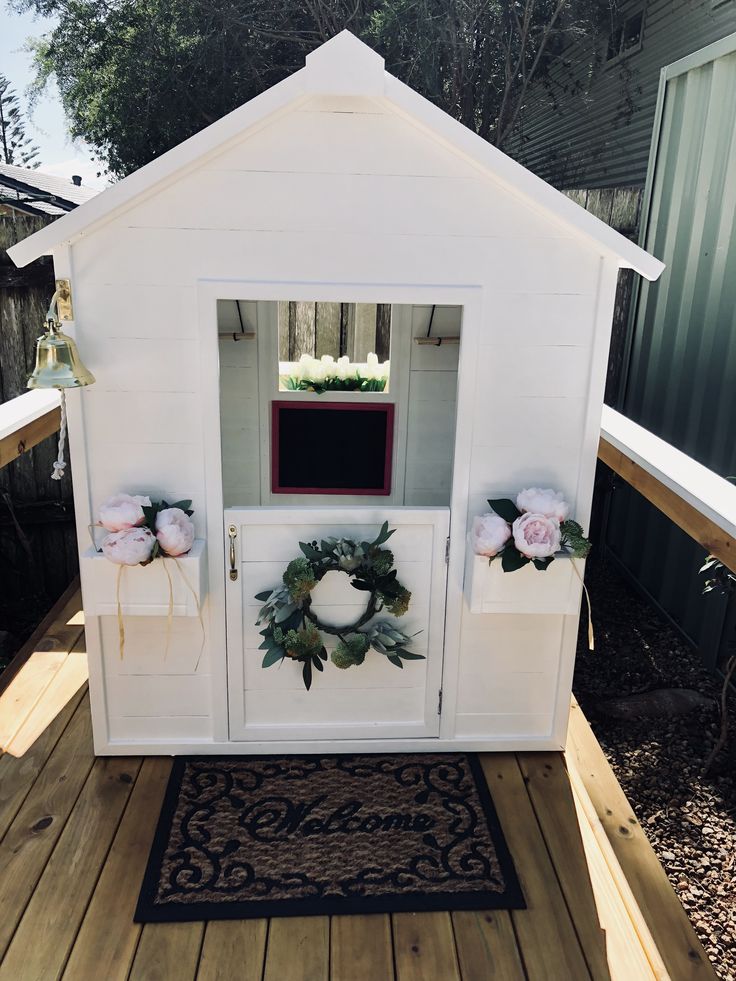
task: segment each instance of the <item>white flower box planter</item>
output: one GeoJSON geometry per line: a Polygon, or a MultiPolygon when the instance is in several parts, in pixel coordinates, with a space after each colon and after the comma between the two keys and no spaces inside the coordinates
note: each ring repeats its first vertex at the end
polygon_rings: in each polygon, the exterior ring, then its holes
{"type": "Polygon", "coordinates": [[[471,552],[468,557],[465,585],[467,600],[471,613],[485,614],[493,613],[532,614],[578,614],[582,587],[581,582],[584,570],[584,560],[574,559],[566,555],[558,555],[545,571],[540,571],[530,564],[510,573],[503,572],[500,558],[496,558],[490,565],[487,557],[475,555],[471,552]]]}
{"type": "MultiPolygon", "coordinates": [[[[205,540],[197,539],[188,554],[176,558],[158,558],[146,566],[124,566],[120,586],[121,612],[128,616],[148,616],[167,617],[169,610],[169,585],[166,573],[167,568],[171,578],[174,616],[196,617],[198,613],[197,604],[201,606],[205,593],[205,540]]],[[[117,615],[117,587],[119,566],[109,561],[102,553],[90,548],[81,556],[80,569],[85,612],[89,615],[117,615]]]]}

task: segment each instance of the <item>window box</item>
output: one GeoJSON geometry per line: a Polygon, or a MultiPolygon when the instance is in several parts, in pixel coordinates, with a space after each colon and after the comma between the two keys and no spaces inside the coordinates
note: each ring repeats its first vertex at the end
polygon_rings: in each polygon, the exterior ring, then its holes
{"type": "Polygon", "coordinates": [[[471,613],[481,614],[496,613],[529,614],[563,614],[578,615],[581,593],[581,580],[584,570],[584,560],[574,559],[565,554],[559,554],[545,571],[539,571],[530,564],[512,573],[505,573],[498,558],[489,565],[487,557],[474,555],[471,551],[468,560],[465,585],[467,602],[471,613]]]}
{"type": "MultiPolygon", "coordinates": [[[[170,575],[173,594],[173,616],[194,617],[198,615],[197,605],[202,603],[205,593],[205,540],[197,539],[188,554],[177,558],[158,558],[148,565],[124,567],[120,585],[121,608],[124,615],[167,617],[169,610],[169,586],[164,562],[170,575]]],[[[81,557],[80,570],[85,613],[89,615],[117,615],[117,588],[119,567],[93,548],[89,548],[81,557]]]]}

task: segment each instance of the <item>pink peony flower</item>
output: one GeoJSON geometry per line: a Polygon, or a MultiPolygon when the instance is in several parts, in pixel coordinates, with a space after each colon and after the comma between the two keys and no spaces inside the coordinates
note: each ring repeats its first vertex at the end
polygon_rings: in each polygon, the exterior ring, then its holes
{"type": "Polygon", "coordinates": [[[143,506],[151,506],[150,497],[138,495],[119,494],[110,498],[101,505],[99,512],[99,522],[107,531],[116,532],[142,525],[144,520],[143,506]]]}
{"type": "Polygon", "coordinates": [[[492,512],[474,517],[471,535],[474,552],[479,555],[491,557],[496,555],[504,546],[511,536],[511,527],[503,518],[492,512]]]}
{"type": "Polygon", "coordinates": [[[543,514],[530,512],[522,515],[514,521],[512,529],[515,545],[519,552],[528,558],[545,558],[553,555],[560,549],[561,535],[558,521],[543,514]]]}
{"type": "Polygon", "coordinates": [[[140,528],[136,527],[114,532],[108,535],[101,544],[102,550],[107,559],[114,563],[121,565],[136,565],[149,561],[156,540],[150,530],[144,527],[140,528]]]}
{"type": "Polygon", "coordinates": [[[552,518],[561,523],[569,516],[570,509],[561,492],[557,492],[552,489],[530,488],[522,490],[517,496],[516,505],[521,512],[530,512],[552,518]]]}
{"type": "Polygon", "coordinates": [[[157,513],[156,520],[156,537],[163,552],[171,556],[177,556],[187,553],[192,547],[195,532],[193,523],[185,512],[179,508],[168,508],[157,513]]]}

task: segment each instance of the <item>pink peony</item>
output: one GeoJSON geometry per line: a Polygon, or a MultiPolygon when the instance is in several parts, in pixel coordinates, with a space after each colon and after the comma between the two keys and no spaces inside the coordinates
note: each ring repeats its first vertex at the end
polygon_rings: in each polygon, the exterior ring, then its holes
{"type": "Polygon", "coordinates": [[[496,555],[504,546],[511,536],[511,528],[507,521],[493,512],[489,512],[480,516],[476,516],[473,520],[471,536],[474,552],[478,555],[491,557],[496,555]]]}
{"type": "Polygon", "coordinates": [[[156,530],[156,537],[163,552],[171,556],[178,556],[186,553],[191,549],[194,539],[194,524],[183,510],[179,508],[168,508],[157,513],[155,526],[156,530]]]}
{"type": "Polygon", "coordinates": [[[512,529],[515,545],[520,553],[530,559],[551,557],[560,549],[561,535],[558,521],[543,514],[530,512],[522,515],[514,521],[512,529]]]}
{"type": "Polygon", "coordinates": [[[569,515],[570,509],[561,492],[557,492],[552,489],[529,488],[523,490],[517,495],[516,504],[520,512],[529,512],[543,515],[549,518],[553,518],[562,523],[569,515]]]}
{"type": "Polygon", "coordinates": [[[151,506],[150,497],[138,495],[119,494],[110,498],[101,505],[99,512],[99,523],[107,530],[111,532],[117,532],[142,525],[144,520],[143,506],[151,506]]]}
{"type": "Polygon", "coordinates": [[[135,565],[147,562],[150,558],[155,544],[155,539],[150,529],[136,527],[114,532],[108,535],[102,543],[102,550],[107,559],[114,563],[121,565],[135,565]]]}

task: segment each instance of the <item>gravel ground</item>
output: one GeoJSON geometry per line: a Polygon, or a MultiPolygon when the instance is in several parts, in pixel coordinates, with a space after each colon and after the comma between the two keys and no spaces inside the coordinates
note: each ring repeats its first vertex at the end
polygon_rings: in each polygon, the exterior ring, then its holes
{"type": "Polygon", "coordinates": [[[708,776],[702,777],[703,764],[716,740],[720,726],[717,703],[720,692],[719,679],[708,674],[695,653],[655,609],[637,595],[611,566],[590,561],[586,581],[591,594],[596,635],[596,652],[588,652],[585,632],[581,628],[574,688],[588,719],[719,975],[725,981],[736,981],[736,697],[731,699],[732,734],[729,744],[720,755],[708,776]],[[691,688],[712,700],[681,716],[660,718],[640,717],[623,721],[606,715],[606,700],[657,689],[691,688]]]}

